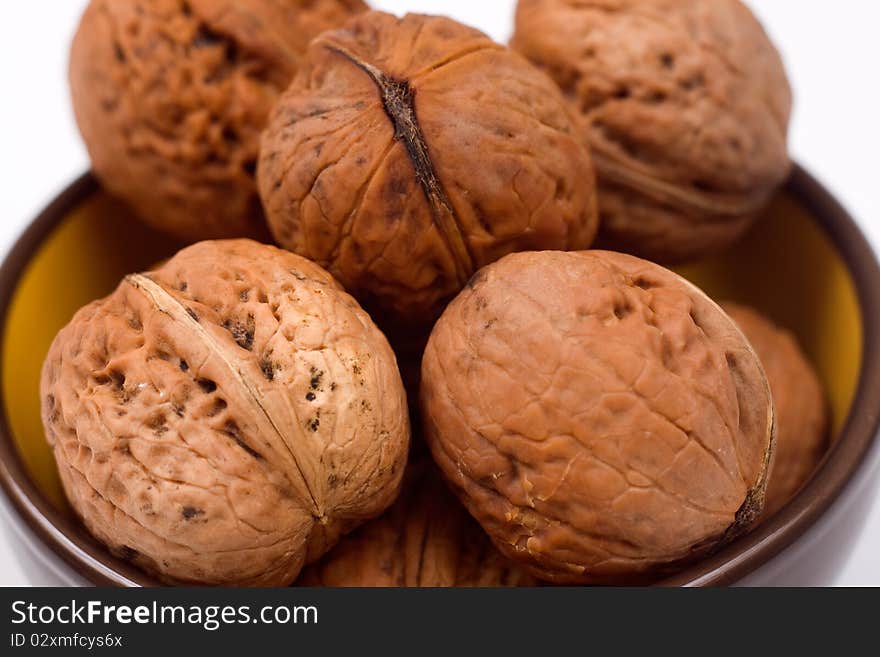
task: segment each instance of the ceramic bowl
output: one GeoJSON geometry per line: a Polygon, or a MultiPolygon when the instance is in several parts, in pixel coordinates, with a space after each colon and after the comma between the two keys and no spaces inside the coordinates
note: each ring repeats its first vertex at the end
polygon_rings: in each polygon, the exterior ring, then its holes
{"type": "MultiPolygon", "coordinates": [[[[776,584],[829,585],[854,545],[876,492],[873,484],[880,460],[880,271],[875,256],[854,221],[823,187],[799,167],[751,232],[726,254],[679,269],[714,298],[750,304],[795,333],[824,382],[833,418],[833,445],[810,481],[779,513],[709,558],[660,583],[668,585],[776,584]]],[[[0,270],[0,483],[5,494],[3,507],[18,545],[18,556],[35,584],[153,585],[157,582],[130,564],[111,555],[89,535],[66,504],[40,422],[38,388],[41,365],[53,337],[79,307],[112,291],[126,273],[145,269],[174,253],[181,246],[138,223],[87,174],[72,184],[40,214],[12,248],[0,270]]]]}

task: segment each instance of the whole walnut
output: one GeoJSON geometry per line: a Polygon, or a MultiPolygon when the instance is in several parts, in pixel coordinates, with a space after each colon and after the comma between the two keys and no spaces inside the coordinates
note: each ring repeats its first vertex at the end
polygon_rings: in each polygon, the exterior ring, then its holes
{"type": "Polygon", "coordinates": [[[593,240],[597,221],[592,164],[572,114],[552,80],[521,57],[477,31],[446,18],[411,15],[401,18],[373,11],[356,17],[340,30],[324,33],[312,43],[295,79],[278,104],[262,140],[258,182],[270,227],[279,244],[326,266],[364,305],[381,308],[397,319],[425,324],[431,322],[478,268],[512,251],[534,248],[585,249],[593,240]]]}
{"type": "Polygon", "coordinates": [[[773,396],[778,428],[775,461],[767,486],[764,517],[768,517],[785,505],[814,471],[827,450],[829,418],[825,394],[815,371],[800,348],[793,334],[779,327],[753,309],[732,303],[723,303],[722,307],[741,329],[758,355],[763,365],[773,396]]]}
{"type": "Polygon", "coordinates": [[[254,179],[260,133],[279,94],[287,86],[309,41],[322,30],[338,25],[367,6],[360,0],[92,0],[86,10],[72,45],[69,74],[75,114],[98,178],[109,191],[128,202],[145,223],[188,240],[267,235],[254,179]]]}
{"type": "Polygon", "coordinates": [[[746,230],[790,172],[786,141],[792,96],[781,59],[757,20],[739,0],[519,0],[512,46],[551,74],[585,121],[586,137],[592,149],[599,181],[600,245],[657,260],[683,260],[724,248],[746,230]]]}
{"type": "Polygon", "coordinates": [[[426,437],[434,457],[466,506],[503,552],[541,578],[561,583],[634,583],[648,580],[700,556],[749,527],[761,511],[773,444],[773,410],[770,391],[756,355],[733,322],[697,288],[660,266],[624,254],[592,251],[575,253],[550,252],[513,254],[481,270],[447,309],[433,331],[423,360],[422,403],[426,437]]]}
{"type": "Polygon", "coordinates": [[[479,526],[449,491],[434,470],[417,464],[411,467],[403,492],[397,502],[380,518],[370,522],[344,538],[334,549],[315,564],[306,568],[297,583],[304,586],[345,587],[454,587],[536,586],[538,582],[499,553],[479,526]]]}
{"type": "Polygon", "coordinates": [[[166,580],[229,585],[274,585],[291,583],[303,565],[324,554],[344,532],[383,512],[396,498],[405,466],[410,432],[405,396],[390,346],[374,324],[326,271],[294,254],[246,240],[199,243],[184,250],[155,271],[127,276],[112,294],[81,309],[55,339],[43,367],[41,386],[43,424],[69,501],[91,532],[114,552],[166,580]]]}

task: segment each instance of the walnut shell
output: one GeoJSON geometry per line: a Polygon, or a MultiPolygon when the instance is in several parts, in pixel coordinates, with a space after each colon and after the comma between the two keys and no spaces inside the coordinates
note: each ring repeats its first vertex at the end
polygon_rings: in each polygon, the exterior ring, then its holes
{"type": "Polygon", "coordinates": [[[773,444],[773,414],[770,390],[756,355],[733,322],[700,290],[666,269],[631,256],[600,251],[573,253],[550,252],[513,254],[483,269],[445,311],[431,335],[423,361],[422,403],[426,437],[434,457],[464,503],[505,555],[530,568],[539,578],[564,583],[626,583],[642,581],[699,556],[747,528],[760,513],[773,444]]]}
{"type": "Polygon", "coordinates": [[[343,533],[386,510],[397,495],[407,456],[409,425],[405,396],[391,348],[371,320],[322,268],[295,255],[247,240],[200,243],[184,250],[154,272],[127,276],[112,295],[82,308],[56,337],[44,364],[41,385],[43,423],[69,500],[90,531],[112,550],[166,580],[216,584],[278,585],[292,582],[304,564],[326,552],[343,533]]]}
{"type": "Polygon", "coordinates": [[[817,374],[800,348],[793,334],[779,327],[753,309],[732,303],[725,303],[721,306],[742,330],[762,362],[773,396],[778,428],[775,461],[767,486],[764,517],[769,517],[788,502],[814,471],[827,450],[829,418],[827,401],[817,374]]]}
{"type": "Polygon", "coordinates": [[[584,119],[597,170],[601,223],[599,245],[666,262],[697,257],[730,244],[751,224],[791,169],[786,143],[792,96],[780,56],[753,15],[737,0],[519,0],[512,46],[551,74],[584,119]]]}
{"type": "Polygon", "coordinates": [[[445,486],[435,469],[416,465],[410,467],[408,480],[398,501],[380,518],[370,522],[344,538],[329,554],[304,570],[297,584],[304,586],[345,587],[463,587],[536,586],[538,582],[499,553],[483,531],[445,486]]]}
{"type": "Polygon", "coordinates": [[[92,0],[85,12],[72,45],[69,74],[75,115],[92,160],[93,170],[108,190],[129,203],[145,223],[188,240],[267,235],[254,179],[260,133],[279,94],[290,81],[299,58],[310,40],[322,30],[336,26],[367,6],[359,0],[92,0]]]}
{"type": "Polygon", "coordinates": [[[532,248],[585,249],[593,240],[597,222],[592,164],[572,114],[552,80],[519,56],[477,31],[446,18],[409,15],[401,19],[375,11],[357,17],[340,30],[324,33],[312,44],[293,83],[278,104],[262,141],[258,183],[270,227],[279,244],[326,266],[365,306],[378,306],[407,321],[430,323],[479,267],[513,251],[532,248]]]}

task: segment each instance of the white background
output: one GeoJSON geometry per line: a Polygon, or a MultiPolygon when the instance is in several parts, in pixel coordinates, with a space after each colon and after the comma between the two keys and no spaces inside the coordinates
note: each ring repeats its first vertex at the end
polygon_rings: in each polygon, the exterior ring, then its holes
{"type": "MultiPolygon", "coordinates": [[[[795,158],[832,189],[861,223],[876,247],[880,242],[880,134],[880,39],[875,28],[880,22],[880,3],[870,0],[751,0],[748,4],[755,10],[784,56],[795,92],[796,106],[791,132],[791,148],[795,158]]],[[[69,105],[66,75],[67,48],[86,0],[0,1],[0,231],[0,254],[5,254],[17,235],[50,198],[88,166],[86,153],[80,142],[69,105]]],[[[482,29],[498,40],[506,41],[512,29],[513,0],[373,0],[372,6],[394,12],[445,13],[482,29]]],[[[880,508],[878,504],[853,557],[837,583],[843,585],[880,585],[880,508]]],[[[16,560],[4,528],[0,524],[0,585],[16,585],[29,583],[16,560]]]]}

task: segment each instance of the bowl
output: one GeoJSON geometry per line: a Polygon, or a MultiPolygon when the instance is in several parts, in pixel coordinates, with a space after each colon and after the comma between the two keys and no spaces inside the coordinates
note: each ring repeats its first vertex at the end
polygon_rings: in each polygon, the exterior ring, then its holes
{"type": "MultiPolygon", "coordinates": [[[[852,218],[817,181],[799,167],[747,236],[726,253],[678,270],[716,299],[748,303],[795,333],[825,384],[832,416],[833,444],[811,479],[783,509],[752,531],[706,559],[659,583],[664,585],[791,584],[830,584],[856,541],[875,496],[874,477],[880,463],[880,273],[876,257],[852,218]]],[[[133,220],[128,209],[104,193],[91,175],[85,174],[53,201],[33,222],[10,251],[0,270],[0,483],[6,498],[6,518],[19,545],[17,554],[34,580],[45,583],[139,586],[159,583],[128,562],[113,556],[86,531],[65,502],[51,453],[43,437],[38,390],[41,365],[55,334],[83,304],[110,293],[126,273],[143,270],[174,253],[181,245],[133,220]]]]}

